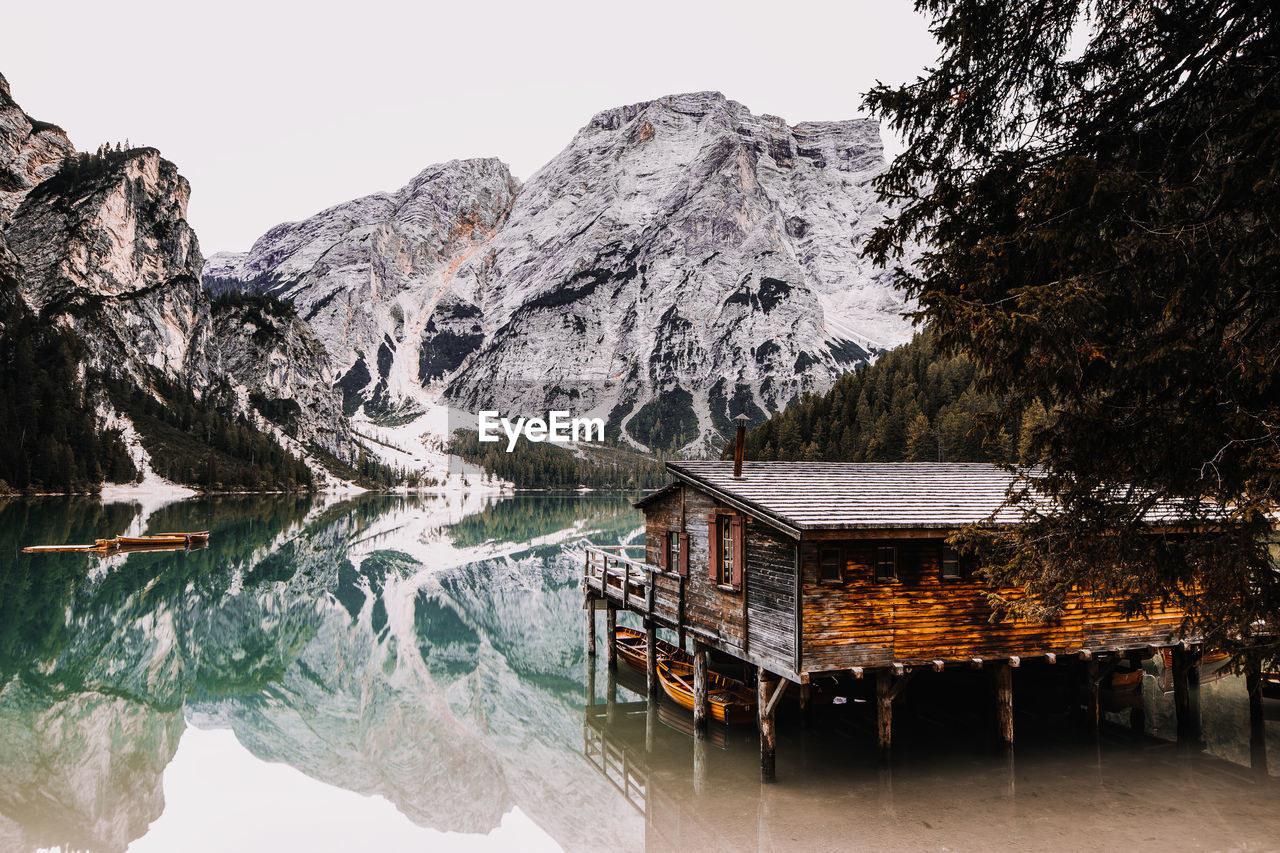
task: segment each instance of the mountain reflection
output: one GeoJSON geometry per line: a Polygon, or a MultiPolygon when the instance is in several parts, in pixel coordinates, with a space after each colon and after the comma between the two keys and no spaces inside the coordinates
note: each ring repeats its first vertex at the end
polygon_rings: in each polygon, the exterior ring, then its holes
{"type": "Polygon", "coordinates": [[[417,824],[445,831],[488,833],[516,805],[567,848],[633,846],[640,821],[602,797],[606,783],[581,769],[583,651],[579,567],[562,546],[584,534],[600,542],[623,540],[639,527],[638,515],[623,497],[413,498],[370,496],[335,502],[300,496],[200,498],[168,505],[146,516],[138,507],[65,499],[0,503],[0,776],[0,849],[125,850],[164,810],[162,777],[186,725],[229,728],[252,754],[359,793],[381,795],[417,824]],[[130,529],[211,529],[208,549],[98,557],[84,554],[21,555],[23,544],[85,541],[130,529]],[[617,820],[587,822],[576,816],[617,807],[617,820]]]}

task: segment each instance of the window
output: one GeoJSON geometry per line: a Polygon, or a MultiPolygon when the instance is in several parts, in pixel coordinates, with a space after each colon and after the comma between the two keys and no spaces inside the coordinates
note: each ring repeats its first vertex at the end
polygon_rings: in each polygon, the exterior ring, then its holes
{"type": "Polygon", "coordinates": [[[677,531],[669,531],[667,534],[667,551],[666,570],[672,572],[678,572],[681,566],[680,557],[680,533],[677,531]]]}
{"type": "Polygon", "coordinates": [[[732,518],[727,516],[720,516],[717,521],[720,546],[719,550],[720,560],[719,570],[717,579],[718,583],[725,585],[734,585],[734,562],[736,558],[733,531],[732,518]]]}
{"type": "Polygon", "coordinates": [[[897,581],[897,549],[893,546],[881,546],[876,549],[875,578],[877,582],[897,581]]]}
{"type": "Polygon", "coordinates": [[[820,570],[819,579],[823,582],[841,582],[843,578],[843,567],[842,553],[840,547],[821,547],[820,552],[820,570]]]}
{"type": "Polygon", "coordinates": [[[941,578],[944,580],[959,580],[963,578],[960,553],[957,550],[949,546],[943,546],[941,562],[941,578]]]}

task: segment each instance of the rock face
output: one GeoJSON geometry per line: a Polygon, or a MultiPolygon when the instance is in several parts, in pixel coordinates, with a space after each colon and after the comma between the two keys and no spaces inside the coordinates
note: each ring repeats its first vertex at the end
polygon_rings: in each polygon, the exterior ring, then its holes
{"type": "Polygon", "coordinates": [[[32,119],[12,100],[7,80],[0,74],[0,228],[3,227],[28,190],[57,171],[60,161],[74,150],[64,131],[60,127],[32,119]]]}
{"type": "Polygon", "coordinates": [[[503,163],[489,159],[454,161],[426,169],[398,192],[372,195],[328,209],[303,222],[278,226],[259,239],[247,255],[218,254],[210,258],[204,269],[204,286],[213,292],[250,289],[289,300],[327,348],[348,397],[382,411],[420,388],[418,373],[438,377],[451,371],[478,344],[479,332],[467,321],[478,318],[476,280],[455,275],[458,268],[491,239],[510,207],[518,186],[503,163]]]}
{"type": "Polygon", "coordinates": [[[351,406],[382,411],[431,388],[465,409],[497,408],[529,415],[553,406],[606,415],[615,434],[648,447],[683,447],[689,453],[716,446],[740,411],[759,418],[782,407],[798,393],[826,389],[836,376],[910,335],[900,295],[859,253],[866,236],[884,214],[868,183],[885,166],[877,125],[869,120],[789,125],[710,92],[675,96],[602,112],[521,189],[497,161],[456,162],[429,169],[398,193],[364,198],[271,230],[245,255],[215,255],[204,268],[207,287],[261,290],[292,299],[327,348],[351,406]]]}
{"type": "Polygon", "coordinates": [[[315,443],[331,453],[345,455],[343,450],[354,446],[348,420],[342,415],[340,398],[333,388],[333,379],[326,352],[307,326],[284,304],[264,305],[241,301],[215,301],[212,313],[213,331],[208,350],[211,366],[215,372],[235,378],[252,406],[292,437],[307,443],[315,443]]]}
{"type": "Polygon", "coordinates": [[[27,193],[4,232],[9,245],[24,269],[18,289],[29,308],[73,327],[88,349],[88,367],[143,383],[153,371],[169,379],[193,380],[198,389],[208,381],[204,350],[210,327],[207,298],[200,290],[199,277],[202,261],[197,239],[184,218],[191,188],[172,163],[162,159],[156,149],[142,148],[99,156],[77,155],[67,160],[65,166],[27,193]]]}
{"type": "MultiPolygon", "coordinates": [[[[244,316],[223,318],[215,331],[209,295],[199,285],[203,262],[197,238],[185,218],[191,187],[174,166],[151,147],[77,154],[60,129],[30,119],[11,98],[7,84],[0,77],[0,277],[7,298],[19,298],[27,310],[51,324],[72,331],[83,346],[82,379],[97,377],[148,390],[159,381],[184,390],[199,400],[210,386],[240,386],[244,413],[249,412],[247,387],[306,407],[307,415],[297,420],[294,436],[302,445],[317,445],[347,462],[356,452],[318,345],[295,320],[249,324],[244,316]],[[298,363],[282,367],[292,357],[298,363]]],[[[104,425],[119,421],[105,395],[99,400],[104,425]]]]}

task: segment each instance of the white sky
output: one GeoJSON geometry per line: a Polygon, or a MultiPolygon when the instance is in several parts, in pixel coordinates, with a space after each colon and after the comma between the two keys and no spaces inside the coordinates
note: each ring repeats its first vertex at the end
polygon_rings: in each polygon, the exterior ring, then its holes
{"type": "Polygon", "coordinates": [[[449,4],[387,0],[282,3],[263,0],[193,3],[170,0],[11,3],[4,15],[5,47],[0,66],[19,105],[36,118],[62,125],[78,149],[91,150],[105,140],[157,146],[193,184],[189,216],[205,252],[247,249],[264,230],[357,196],[400,187],[426,165],[453,158],[498,156],[525,180],[564,146],[599,110],[679,92],[717,89],[758,113],[778,114],[790,122],[849,118],[860,113],[860,97],[877,79],[898,84],[916,76],[936,55],[935,45],[907,0],[844,2],[565,2],[561,0],[449,4]]]}

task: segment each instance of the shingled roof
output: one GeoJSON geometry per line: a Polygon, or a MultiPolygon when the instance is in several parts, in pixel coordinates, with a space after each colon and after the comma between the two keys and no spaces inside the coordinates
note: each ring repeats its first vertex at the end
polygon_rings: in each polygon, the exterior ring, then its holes
{"type": "MultiPolygon", "coordinates": [[[[899,529],[906,528],[953,529],[975,523],[1009,524],[1021,520],[1020,509],[1001,508],[1020,476],[995,465],[982,463],[837,463],[815,462],[744,462],[742,478],[733,478],[733,462],[709,461],[667,462],[667,469],[680,480],[704,489],[729,505],[798,536],[805,530],[850,529],[899,529]]],[[[636,504],[642,507],[659,492],[636,504]]]]}

